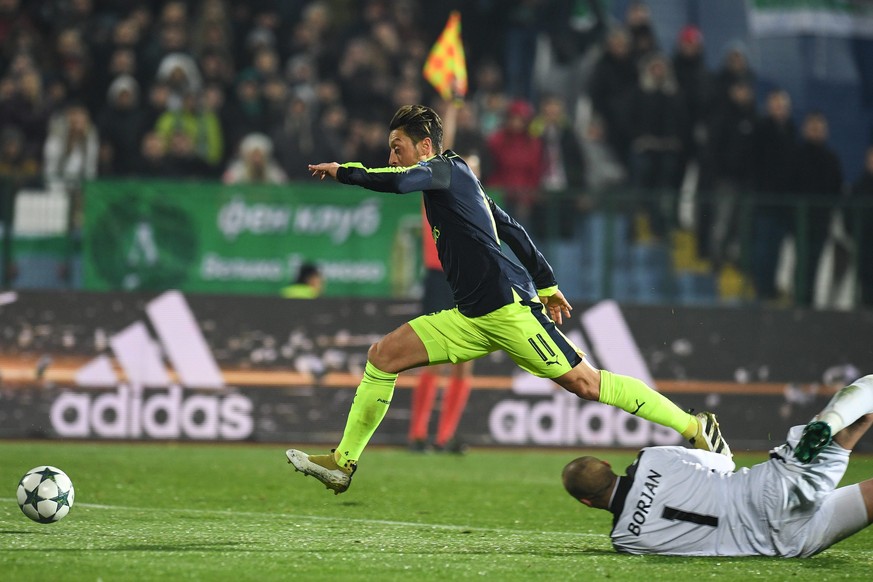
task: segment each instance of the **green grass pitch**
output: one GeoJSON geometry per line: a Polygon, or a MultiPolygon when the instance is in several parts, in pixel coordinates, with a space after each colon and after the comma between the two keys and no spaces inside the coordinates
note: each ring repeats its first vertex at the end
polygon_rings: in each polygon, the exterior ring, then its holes
{"type": "MultiPolygon", "coordinates": [[[[559,476],[563,465],[582,450],[473,450],[465,456],[417,455],[398,449],[368,448],[350,491],[337,497],[286,464],[283,445],[111,444],[0,441],[3,490],[0,495],[0,579],[6,581],[59,580],[233,580],[492,580],[497,581],[608,580],[870,580],[873,569],[873,529],[866,530],[812,559],[639,557],[614,554],[609,543],[610,515],[578,505],[563,492],[559,476]],[[18,480],[31,466],[53,464],[70,474],[76,488],[76,504],[64,521],[46,525],[31,522],[21,513],[14,498],[18,480]]],[[[855,456],[845,483],[873,476],[873,459],[855,456]]],[[[594,453],[622,468],[632,461],[634,452],[602,451],[594,453]]],[[[764,453],[737,455],[739,466],[764,460],[764,453]]]]}

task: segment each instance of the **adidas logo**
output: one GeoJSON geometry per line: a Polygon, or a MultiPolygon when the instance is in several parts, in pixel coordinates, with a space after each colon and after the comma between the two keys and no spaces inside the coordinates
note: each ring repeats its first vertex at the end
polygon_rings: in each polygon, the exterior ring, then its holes
{"type": "Polygon", "coordinates": [[[177,291],[168,291],[146,304],[146,313],[157,335],[154,339],[143,321],[135,322],[109,338],[109,345],[123,374],[117,374],[110,355],[100,354],[75,373],[75,384],[80,387],[94,389],[114,388],[114,392],[63,392],[52,404],[50,414],[52,427],[61,437],[146,438],[174,439],[181,438],[238,440],[248,438],[253,433],[252,402],[245,396],[237,393],[225,395],[197,393],[185,396],[183,388],[211,391],[222,390],[225,386],[220,369],[183,295],[177,291]],[[164,363],[164,356],[170,362],[174,376],[164,363]],[[146,389],[155,391],[147,394],[146,389]]]}
{"type": "MultiPolygon", "coordinates": [[[[220,389],[224,387],[224,382],[219,368],[209,348],[183,295],[177,291],[169,291],[146,304],[146,312],[159,338],[160,346],[150,337],[147,327],[142,321],[136,322],[109,338],[109,344],[126,378],[127,383],[133,386],[156,388],[167,388],[172,384],[177,383],[189,388],[208,389],[220,389]],[[178,375],[178,382],[173,382],[163,362],[162,351],[167,357],[178,375]]],[[[87,387],[115,387],[120,379],[114,371],[111,360],[107,355],[100,355],[78,370],[75,376],[75,385],[87,387]]]]}

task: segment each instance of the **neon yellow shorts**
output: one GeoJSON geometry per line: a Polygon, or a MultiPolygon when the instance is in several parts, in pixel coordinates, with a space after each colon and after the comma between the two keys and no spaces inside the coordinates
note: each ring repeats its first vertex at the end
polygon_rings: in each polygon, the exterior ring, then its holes
{"type": "Polygon", "coordinates": [[[421,316],[411,320],[409,324],[427,348],[430,364],[455,363],[472,360],[502,349],[523,369],[536,376],[546,378],[556,378],[566,373],[582,361],[584,354],[562,333],[545,313],[544,306],[538,301],[516,299],[514,303],[506,305],[486,315],[472,318],[465,316],[456,308],[421,316]]]}

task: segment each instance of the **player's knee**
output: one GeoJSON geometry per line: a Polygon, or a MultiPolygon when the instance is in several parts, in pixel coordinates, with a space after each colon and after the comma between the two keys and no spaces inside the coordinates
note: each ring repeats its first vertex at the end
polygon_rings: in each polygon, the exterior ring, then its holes
{"type": "Polygon", "coordinates": [[[380,342],[373,343],[368,350],[367,357],[368,361],[378,369],[382,370],[385,363],[384,354],[384,350],[380,342]]]}
{"type": "Polygon", "coordinates": [[[395,359],[392,354],[390,346],[386,344],[383,337],[383,339],[371,345],[368,351],[368,361],[379,370],[388,373],[394,373],[400,371],[395,369],[396,365],[395,359]]]}

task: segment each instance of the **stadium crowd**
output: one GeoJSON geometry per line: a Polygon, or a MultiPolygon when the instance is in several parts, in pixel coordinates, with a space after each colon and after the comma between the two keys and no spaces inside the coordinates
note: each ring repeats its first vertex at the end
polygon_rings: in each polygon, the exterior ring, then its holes
{"type": "MultiPolygon", "coordinates": [[[[0,176],[16,185],[59,184],[70,189],[93,177],[138,176],[222,180],[227,183],[283,183],[308,177],[307,162],[355,160],[369,166],[386,165],[385,124],[399,105],[420,102],[447,107],[422,77],[422,65],[451,8],[461,8],[471,87],[459,115],[454,149],[466,157],[477,157],[484,185],[501,188],[507,208],[538,235],[570,237],[584,224],[584,213],[611,191],[633,191],[639,195],[632,236],[639,241],[667,239],[676,226],[678,190],[694,166],[698,191],[714,194],[696,207],[696,238],[700,255],[718,268],[739,261],[738,209],[742,194],[762,196],[755,208],[751,274],[759,299],[777,299],[774,273],[782,240],[796,228],[791,201],[803,193],[831,206],[848,197],[873,198],[873,148],[866,153],[865,172],[855,180],[845,175],[828,139],[828,119],[813,110],[795,122],[789,93],[779,89],[757,96],[756,76],[742,43],[731,45],[717,71],[706,68],[703,33],[691,23],[681,30],[673,46],[659,46],[647,4],[634,1],[620,22],[603,14],[598,1],[532,0],[433,3],[414,0],[245,0],[0,0],[0,176]],[[538,82],[534,62],[545,39],[552,70],[571,70],[557,82],[538,82]],[[558,204],[557,228],[543,233],[549,205],[558,204]],[[573,17],[582,5],[586,21],[573,17]]],[[[830,225],[830,215],[812,204],[807,217],[807,274],[811,281],[830,225]]],[[[864,303],[873,304],[873,228],[865,227],[856,243],[864,303]]],[[[798,301],[809,303],[811,282],[798,301]]],[[[873,225],[873,206],[862,219],[873,225]]]]}

